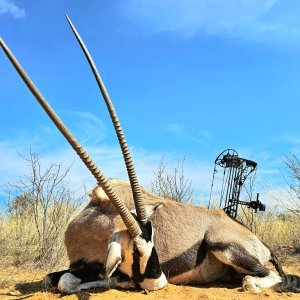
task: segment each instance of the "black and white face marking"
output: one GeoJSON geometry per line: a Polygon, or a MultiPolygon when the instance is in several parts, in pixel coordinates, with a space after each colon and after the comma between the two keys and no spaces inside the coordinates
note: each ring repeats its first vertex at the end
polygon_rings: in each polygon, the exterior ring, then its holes
{"type": "Polygon", "coordinates": [[[149,290],[157,290],[162,288],[168,283],[165,276],[161,269],[157,253],[153,242],[154,230],[150,220],[145,224],[140,224],[142,232],[141,236],[133,240],[133,262],[132,267],[133,281],[141,287],[141,288],[149,290]]]}
{"type": "MultiPolygon", "coordinates": [[[[127,275],[139,286],[144,289],[151,290],[157,290],[163,288],[167,283],[166,277],[161,270],[157,253],[154,246],[153,240],[154,234],[154,230],[152,226],[151,221],[147,221],[146,224],[141,224],[138,220],[142,233],[141,235],[133,239],[131,239],[127,231],[116,232],[111,236],[108,247],[108,253],[105,265],[105,273],[108,278],[111,276],[116,269],[127,275]]],[[[155,206],[147,207],[148,217],[152,215],[157,208],[161,207],[161,205],[155,206]]],[[[136,218],[134,211],[132,215],[136,218]]]]}
{"type": "Polygon", "coordinates": [[[141,236],[137,237],[133,240],[133,252],[134,262],[132,268],[133,274],[144,274],[148,263],[148,260],[151,258],[154,247],[153,239],[154,235],[154,231],[152,225],[150,221],[149,221],[145,224],[140,224],[140,229],[141,227],[142,232],[141,236]]]}

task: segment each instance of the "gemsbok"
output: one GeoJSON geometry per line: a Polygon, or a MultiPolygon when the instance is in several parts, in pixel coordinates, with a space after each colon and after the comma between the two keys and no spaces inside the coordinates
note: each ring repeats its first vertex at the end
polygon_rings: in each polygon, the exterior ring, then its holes
{"type": "Polygon", "coordinates": [[[71,221],[65,233],[65,244],[70,262],[69,269],[48,274],[45,279],[45,283],[55,286],[63,293],[74,293],[87,289],[101,287],[139,288],[149,290],[157,290],[162,288],[169,282],[173,284],[199,284],[210,283],[218,280],[228,282],[241,279],[243,289],[258,293],[263,288],[273,288],[279,291],[300,292],[300,278],[296,275],[286,275],[274,253],[247,228],[230,217],[223,210],[211,210],[202,207],[179,203],[153,195],[139,186],[132,159],[121,126],[110,98],[94,63],[84,43],[68,17],[66,17],[91,67],[111,117],[122,151],[130,183],[119,180],[107,180],[83,148],[59,118],[22,68],[2,39],[0,39],[0,44],[7,56],[34,96],[79,156],[96,179],[98,184],[90,193],[90,201],[80,214],[71,221]],[[269,261],[274,265],[279,275],[265,267],[269,261]]]}

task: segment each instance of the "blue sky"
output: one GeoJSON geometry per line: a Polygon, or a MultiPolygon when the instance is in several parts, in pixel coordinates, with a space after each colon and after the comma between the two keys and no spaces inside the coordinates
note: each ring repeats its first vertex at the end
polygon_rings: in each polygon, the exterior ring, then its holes
{"type": "MultiPolygon", "coordinates": [[[[300,2],[296,0],[163,0],[36,1],[0,0],[0,34],[42,93],[107,176],[127,179],[118,144],[105,107],[87,63],[66,21],[64,13],[68,14],[90,50],[117,110],[136,164],[136,168],[142,185],[149,187],[162,155],[166,155],[166,161],[170,170],[185,156],[185,173],[192,181],[201,200],[209,193],[215,157],[226,148],[234,148],[241,156],[258,162],[257,189],[266,199],[270,193],[279,193],[287,186],[283,177],[287,175],[281,159],[291,152],[299,156],[300,135],[299,108],[300,86],[300,2]]],[[[30,149],[40,155],[45,165],[51,162],[62,162],[66,166],[73,164],[69,180],[72,184],[79,185],[84,181],[88,188],[96,183],[31,95],[3,53],[0,53],[0,97],[2,106],[0,112],[0,198],[5,201],[7,182],[14,182],[28,172],[26,164],[17,153],[27,156],[30,149]]]]}

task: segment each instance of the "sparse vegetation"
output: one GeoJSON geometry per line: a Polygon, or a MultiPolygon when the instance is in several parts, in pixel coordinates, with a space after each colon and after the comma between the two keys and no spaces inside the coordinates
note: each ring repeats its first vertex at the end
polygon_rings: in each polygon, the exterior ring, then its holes
{"type": "Polygon", "coordinates": [[[274,249],[281,247],[288,246],[297,250],[297,252],[300,248],[300,241],[299,237],[300,225],[300,220],[292,214],[288,212],[280,214],[271,208],[264,212],[253,213],[250,209],[246,208],[243,215],[243,223],[250,229],[263,241],[269,246],[274,249]]]}
{"type": "Polygon", "coordinates": [[[19,182],[9,185],[9,195],[7,203],[8,213],[0,217],[0,249],[1,261],[21,268],[25,266],[38,268],[44,270],[51,270],[63,266],[67,266],[67,262],[64,244],[64,231],[72,216],[81,203],[81,198],[78,198],[69,186],[66,177],[70,169],[63,170],[62,165],[52,163],[46,168],[41,165],[40,157],[31,152],[29,158],[23,158],[27,161],[30,170],[29,174],[26,178],[22,178],[19,182]]]}
{"type": "MultiPolygon", "coordinates": [[[[288,171],[288,177],[287,175],[286,180],[288,187],[289,195],[290,195],[288,203],[284,205],[285,209],[289,211],[290,215],[294,215],[294,216],[299,218],[300,216],[300,162],[298,158],[293,154],[289,154],[283,161],[288,171]]],[[[280,204],[283,205],[283,203],[280,204]]]]}
{"type": "MultiPolygon", "coordinates": [[[[240,216],[241,221],[267,244],[271,247],[274,248],[285,246],[291,247],[299,251],[300,249],[300,235],[299,237],[300,228],[300,160],[293,154],[289,154],[283,161],[286,167],[287,175],[286,180],[287,186],[285,195],[283,200],[282,195],[272,195],[274,202],[273,207],[269,205],[266,212],[253,213],[253,211],[249,209],[244,209],[240,216]],[[275,206],[280,208],[275,211],[275,206]]],[[[252,180],[247,188],[247,192],[249,199],[253,199],[253,192],[254,180],[252,180]]]]}
{"type": "MultiPolygon", "coordinates": [[[[63,240],[66,227],[82,201],[82,197],[76,197],[75,192],[71,190],[67,182],[66,177],[70,169],[63,170],[62,165],[53,163],[46,167],[42,166],[40,158],[35,153],[30,153],[29,158],[24,158],[28,163],[30,172],[28,176],[9,186],[9,195],[7,203],[7,213],[0,215],[0,259],[3,268],[12,268],[15,273],[25,268],[29,269],[49,271],[57,270],[68,266],[63,240]]],[[[297,158],[293,155],[284,160],[290,174],[287,180],[290,199],[288,204],[283,207],[281,214],[269,208],[266,212],[253,214],[251,210],[246,208],[243,215],[243,222],[267,244],[273,248],[284,246],[289,246],[295,249],[300,249],[300,240],[299,236],[300,226],[299,214],[300,200],[300,164],[297,158]]],[[[155,174],[156,178],[152,185],[152,192],[164,197],[185,203],[193,201],[193,193],[192,182],[184,175],[184,165],[185,159],[179,161],[173,172],[167,172],[166,164],[163,157],[155,174]]],[[[4,286],[6,282],[11,282],[14,274],[11,270],[7,276],[0,279],[0,286],[4,286]]],[[[253,181],[248,189],[249,197],[252,197],[253,181]]]]}
{"type": "Polygon", "coordinates": [[[192,186],[192,182],[191,179],[187,178],[184,173],[184,167],[185,157],[180,161],[178,161],[177,165],[172,172],[168,172],[166,168],[165,156],[163,156],[158,167],[157,171],[154,172],[155,178],[151,185],[151,191],[155,194],[159,196],[179,202],[188,203],[193,203],[193,196],[194,190],[192,186]]]}

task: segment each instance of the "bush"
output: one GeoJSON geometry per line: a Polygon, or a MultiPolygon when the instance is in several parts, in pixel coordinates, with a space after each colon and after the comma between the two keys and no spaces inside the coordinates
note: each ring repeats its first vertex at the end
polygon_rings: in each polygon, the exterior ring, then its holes
{"type": "Polygon", "coordinates": [[[64,244],[64,232],[71,218],[81,203],[82,197],[76,199],[75,192],[71,190],[66,179],[70,167],[63,171],[61,164],[52,164],[44,169],[41,164],[38,155],[30,152],[30,157],[25,159],[29,163],[30,173],[27,177],[14,184],[9,184],[9,196],[7,204],[8,212],[2,219],[0,223],[0,230],[1,234],[0,243],[0,250],[3,256],[10,257],[14,265],[17,266],[27,263],[45,270],[52,270],[66,264],[66,256],[64,244]]]}
{"type": "Polygon", "coordinates": [[[177,165],[172,172],[166,172],[166,164],[163,156],[158,167],[158,170],[154,172],[155,176],[154,180],[151,184],[151,192],[159,196],[179,202],[188,203],[193,203],[193,196],[194,190],[192,186],[192,181],[184,176],[184,166],[185,158],[182,159],[182,161],[178,161],[177,165]]]}

